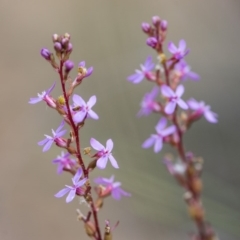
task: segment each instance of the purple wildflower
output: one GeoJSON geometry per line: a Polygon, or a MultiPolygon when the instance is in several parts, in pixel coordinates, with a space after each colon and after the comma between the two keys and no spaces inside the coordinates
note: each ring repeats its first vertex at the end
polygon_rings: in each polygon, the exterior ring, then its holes
{"type": "Polygon", "coordinates": [[[183,96],[184,91],[184,87],[183,85],[179,85],[176,90],[176,92],[173,91],[169,86],[165,85],[164,84],[161,88],[161,91],[163,95],[169,99],[169,101],[166,105],[165,108],[165,112],[168,114],[172,114],[174,111],[176,107],[176,105],[178,105],[183,109],[188,109],[188,105],[181,99],[182,94],[183,96]]]}
{"type": "Polygon", "coordinates": [[[173,42],[169,42],[168,47],[169,52],[173,54],[173,56],[176,60],[180,60],[181,59],[189,53],[189,49],[186,50],[186,44],[185,39],[184,41],[183,39],[179,41],[179,43],[178,47],[175,46],[173,42]]]}
{"type": "Polygon", "coordinates": [[[91,137],[90,142],[91,146],[96,150],[98,151],[94,156],[98,157],[97,162],[97,167],[101,169],[104,169],[106,166],[108,159],[109,159],[111,163],[114,168],[119,168],[118,164],[114,157],[112,156],[113,142],[111,139],[108,139],[106,143],[106,147],[105,147],[99,142],[96,139],[92,138],[91,137]]]}
{"type": "Polygon", "coordinates": [[[29,103],[31,104],[35,104],[41,101],[50,102],[48,101],[52,99],[49,96],[50,92],[51,93],[55,86],[56,82],[54,82],[54,83],[48,90],[44,91],[40,94],[38,92],[38,97],[36,97],[30,98],[29,103]]]}
{"type": "Polygon", "coordinates": [[[141,82],[144,78],[144,77],[149,78],[153,80],[153,78],[151,72],[151,71],[154,67],[154,63],[152,61],[152,57],[150,56],[146,59],[145,63],[140,65],[141,66],[141,70],[135,70],[136,73],[129,76],[128,79],[131,82],[135,84],[137,84],[141,82]]]}
{"type": "Polygon", "coordinates": [[[52,128],[52,132],[53,136],[45,135],[43,136],[47,137],[39,142],[38,143],[39,147],[40,146],[46,145],[43,148],[43,152],[45,152],[49,150],[53,143],[54,142],[58,143],[60,139],[60,137],[61,137],[65,134],[67,130],[62,130],[62,129],[64,125],[64,120],[63,120],[60,125],[55,132],[52,128]]]}
{"type": "Polygon", "coordinates": [[[218,121],[217,117],[219,116],[215,113],[211,111],[211,107],[210,106],[205,104],[206,103],[202,101],[198,102],[194,99],[191,99],[187,101],[188,104],[191,109],[196,111],[195,113],[196,117],[200,117],[200,116],[204,115],[205,118],[208,122],[213,123],[217,123],[218,121]]]}
{"type": "Polygon", "coordinates": [[[67,203],[71,202],[74,198],[76,194],[81,195],[83,192],[84,191],[80,188],[86,183],[87,179],[85,178],[84,178],[80,180],[81,176],[82,176],[83,172],[81,168],[79,168],[75,175],[72,179],[73,186],[64,185],[67,187],[60,190],[56,195],[55,193],[55,197],[60,198],[67,194],[69,191],[68,197],[67,195],[66,201],[67,203]]]}
{"type": "Polygon", "coordinates": [[[121,185],[121,183],[119,182],[114,182],[114,175],[112,175],[109,179],[100,177],[101,178],[97,178],[93,181],[95,181],[95,183],[102,185],[106,187],[106,190],[104,191],[106,195],[110,193],[111,193],[111,196],[116,200],[120,200],[122,196],[130,197],[131,195],[130,193],[126,192],[120,187],[121,185]]]}
{"type": "Polygon", "coordinates": [[[64,168],[69,169],[70,169],[74,166],[76,165],[76,161],[70,158],[71,154],[69,153],[64,153],[64,151],[62,151],[60,156],[59,156],[51,162],[55,163],[53,164],[58,164],[57,173],[60,174],[62,173],[64,168]]]}
{"type": "Polygon", "coordinates": [[[142,145],[143,148],[149,148],[154,145],[154,152],[157,153],[162,149],[164,138],[172,134],[176,131],[176,127],[173,125],[169,127],[166,128],[167,123],[167,119],[163,117],[160,120],[156,126],[155,129],[157,133],[155,134],[151,134],[150,138],[147,139],[142,145]]]}
{"type": "Polygon", "coordinates": [[[89,117],[93,119],[99,119],[98,115],[91,109],[95,104],[96,102],[96,96],[94,96],[90,97],[89,101],[86,103],[79,95],[75,94],[74,93],[72,100],[73,98],[74,106],[75,107],[80,107],[80,110],[75,112],[73,116],[74,121],[77,123],[79,123],[83,121],[85,117],[89,117]]]}
{"type": "Polygon", "coordinates": [[[200,76],[196,73],[191,71],[191,67],[186,63],[187,62],[183,60],[181,61],[175,65],[174,71],[175,69],[175,73],[179,78],[179,79],[183,81],[187,79],[188,78],[192,79],[193,80],[199,80],[200,78],[200,76]]]}
{"type": "Polygon", "coordinates": [[[160,108],[159,104],[155,101],[154,100],[157,96],[159,92],[159,87],[154,87],[151,92],[145,94],[145,95],[141,103],[141,108],[138,114],[139,117],[144,115],[147,116],[154,111],[159,111],[160,109],[160,108]]]}
{"type": "Polygon", "coordinates": [[[85,61],[83,61],[79,63],[78,66],[79,69],[86,69],[86,72],[84,77],[87,77],[91,75],[93,71],[93,67],[91,67],[87,69],[85,67],[85,61]]]}

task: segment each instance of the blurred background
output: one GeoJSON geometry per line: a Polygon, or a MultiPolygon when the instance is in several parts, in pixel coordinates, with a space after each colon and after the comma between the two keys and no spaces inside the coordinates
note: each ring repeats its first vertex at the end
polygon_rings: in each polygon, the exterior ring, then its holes
{"type": "MultiPolygon", "coordinates": [[[[70,32],[74,48],[72,59],[77,63],[82,60],[86,60],[88,66],[94,66],[94,74],[83,83],[76,91],[86,100],[93,95],[97,95],[98,101],[94,109],[101,116],[99,121],[89,120],[81,132],[82,148],[88,146],[91,136],[104,143],[109,137],[115,141],[114,154],[120,165],[120,170],[116,171],[109,166],[106,171],[95,170],[94,176],[110,177],[113,173],[122,182],[125,190],[132,193],[132,197],[124,199],[118,202],[108,199],[103,210],[100,214],[102,229],[105,219],[111,219],[112,226],[119,219],[121,223],[114,233],[114,240],[133,240],[160,239],[164,240],[189,239],[188,234],[196,230],[186,212],[186,207],[182,197],[183,192],[168,173],[161,162],[164,154],[171,149],[165,148],[158,156],[151,150],[143,150],[140,145],[153,131],[159,116],[153,115],[147,118],[136,118],[139,108],[139,104],[144,94],[152,88],[151,83],[143,82],[137,86],[126,81],[126,77],[134,72],[148,55],[156,56],[154,52],[145,45],[146,36],[141,32],[140,26],[143,21],[151,22],[151,17],[155,14],[169,21],[168,39],[177,42],[184,37],[191,51],[187,59],[194,71],[201,75],[202,80],[197,83],[187,81],[184,99],[193,97],[199,100],[205,100],[219,116],[219,124],[214,125],[202,120],[195,125],[184,139],[186,148],[203,157],[205,161],[203,201],[207,211],[207,219],[213,224],[221,239],[235,240],[240,239],[240,156],[239,152],[240,120],[239,96],[240,78],[240,66],[239,62],[240,50],[240,0],[234,0],[164,0],[160,1],[114,0],[72,0],[68,1],[58,0],[16,0],[12,1],[0,0],[0,30],[1,34],[0,77],[2,84],[0,90],[0,107],[1,111],[0,136],[1,165],[0,170],[0,239],[4,240],[87,239],[82,229],[81,223],[76,221],[75,209],[87,210],[76,201],[66,205],[64,199],[55,199],[53,195],[70,182],[70,176],[66,173],[60,176],[56,175],[56,167],[51,162],[61,151],[55,147],[44,155],[37,143],[46,134],[59,125],[61,118],[42,103],[32,106],[27,103],[29,98],[50,87],[58,77],[45,60],[39,54],[41,47],[52,47],[51,37],[53,33],[70,32]]],[[[56,98],[60,93],[59,85],[52,93],[56,98]]]]}

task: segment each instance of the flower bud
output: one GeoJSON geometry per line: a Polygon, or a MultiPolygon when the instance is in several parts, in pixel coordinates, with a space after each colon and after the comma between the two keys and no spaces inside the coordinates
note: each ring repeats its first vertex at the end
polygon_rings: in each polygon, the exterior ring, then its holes
{"type": "Polygon", "coordinates": [[[166,20],[162,20],[160,26],[161,29],[164,33],[166,31],[168,26],[168,22],[166,20]]]}
{"type": "Polygon", "coordinates": [[[46,99],[44,99],[48,106],[55,109],[56,107],[56,100],[48,95],[46,95],[45,98],[46,99]]]}
{"type": "Polygon", "coordinates": [[[146,42],[148,46],[151,46],[149,47],[155,48],[156,47],[158,42],[156,38],[154,37],[149,37],[146,42]]]}
{"type": "Polygon", "coordinates": [[[56,52],[61,52],[62,51],[62,47],[61,43],[57,42],[54,43],[54,48],[56,52]]]}
{"type": "Polygon", "coordinates": [[[65,72],[68,73],[73,69],[74,65],[74,64],[71,60],[67,60],[64,64],[65,68],[65,72]]]}
{"type": "Polygon", "coordinates": [[[46,48],[42,48],[40,54],[41,52],[41,56],[47,60],[50,61],[51,57],[51,52],[46,48]]]}
{"type": "Polygon", "coordinates": [[[69,43],[69,39],[67,38],[63,38],[61,41],[62,46],[65,48],[67,48],[69,43]]]}
{"type": "Polygon", "coordinates": [[[65,33],[64,36],[64,38],[66,38],[70,40],[70,34],[69,33],[65,33]]]}
{"type": "Polygon", "coordinates": [[[152,22],[154,26],[157,26],[160,22],[161,20],[159,16],[153,16],[152,18],[152,22]]]}
{"type": "Polygon", "coordinates": [[[59,35],[57,34],[53,34],[52,39],[54,43],[58,41],[59,39],[59,35]]]}
{"type": "Polygon", "coordinates": [[[141,27],[143,31],[143,32],[148,33],[149,33],[149,32],[151,28],[150,24],[143,22],[145,23],[142,23],[141,27]]]}
{"type": "Polygon", "coordinates": [[[69,41],[68,46],[66,50],[67,53],[71,53],[72,51],[73,46],[72,43],[70,43],[69,41]]]}

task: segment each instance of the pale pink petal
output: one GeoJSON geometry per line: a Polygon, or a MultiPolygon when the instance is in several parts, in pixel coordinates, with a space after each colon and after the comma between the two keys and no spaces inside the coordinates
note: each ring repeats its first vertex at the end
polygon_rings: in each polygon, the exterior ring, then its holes
{"type": "Polygon", "coordinates": [[[179,41],[179,49],[180,51],[184,51],[186,48],[186,41],[182,39],[182,40],[179,41]]]}
{"type": "Polygon", "coordinates": [[[41,146],[46,144],[49,140],[50,139],[46,138],[38,142],[38,145],[41,146]]]}
{"type": "Polygon", "coordinates": [[[170,101],[172,102],[167,103],[167,105],[165,107],[165,113],[170,114],[172,114],[174,111],[176,107],[176,102],[170,101]]]}
{"type": "Polygon", "coordinates": [[[84,119],[87,113],[84,111],[80,111],[78,112],[73,115],[73,119],[75,123],[81,123],[84,119]]]}
{"type": "Polygon", "coordinates": [[[113,188],[116,188],[121,186],[121,183],[120,182],[116,182],[112,184],[113,188]]]}
{"type": "Polygon", "coordinates": [[[189,107],[194,110],[198,110],[200,107],[199,101],[198,103],[195,99],[191,99],[187,101],[189,107]]]}
{"type": "Polygon", "coordinates": [[[84,185],[86,183],[87,179],[88,178],[85,178],[81,180],[76,184],[76,187],[80,187],[84,185]]]}
{"type": "Polygon", "coordinates": [[[47,90],[45,95],[49,95],[49,93],[51,93],[54,88],[56,84],[56,82],[54,82],[52,86],[47,90]]]}
{"type": "Polygon", "coordinates": [[[161,131],[161,135],[164,137],[168,136],[168,135],[172,134],[176,131],[176,127],[175,126],[171,126],[161,131]]]}
{"type": "Polygon", "coordinates": [[[69,188],[65,188],[61,190],[56,194],[54,195],[55,197],[60,198],[62,197],[70,191],[70,189],[69,188]]]}
{"type": "Polygon", "coordinates": [[[181,108],[186,110],[187,108],[188,110],[188,106],[185,101],[180,98],[181,99],[178,99],[177,103],[181,108]]]}
{"type": "Polygon", "coordinates": [[[93,138],[90,139],[90,144],[92,147],[93,148],[98,151],[104,150],[105,148],[102,144],[95,139],[93,138]]]}
{"type": "Polygon", "coordinates": [[[44,152],[48,151],[51,147],[54,141],[51,139],[45,144],[45,145],[42,151],[44,152]]]}
{"type": "Polygon", "coordinates": [[[143,148],[150,148],[154,143],[156,139],[152,136],[151,137],[144,141],[144,143],[142,145],[143,148]]]}
{"type": "Polygon", "coordinates": [[[76,193],[76,189],[74,189],[70,191],[66,199],[67,204],[68,203],[71,202],[74,198],[76,193]]]}
{"type": "Polygon", "coordinates": [[[162,95],[163,95],[169,98],[172,97],[176,96],[175,95],[175,94],[172,89],[168,86],[166,85],[162,85],[161,89],[162,95]]]}
{"type": "Polygon", "coordinates": [[[41,99],[43,98],[36,97],[34,98],[30,98],[29,102],[27,103],[34,104],[35,104],[43,100],[41,99]]]}
{"type": "Polygon", "coordinates": [[[110,153],[112,151],[114,144],[112,140],[113,139],[108,139],[106,143],[106,148],[110,153]]]}
{"type": "Polygon", "coordinates": [[[158,138],[155,142],[154,147],[154,152],[157,153],[160,151],[161,151],[163,144],[162,138],[158,138]]]}
{"type": "Polygon", "coordinates": [[[177,47],[172,43],[174,42],[169,42],[168,44],[168,48],[169,52],[173,54],[177,52],[178,51],[177,47]]]}
{"type": "Polygon", "coordinates": [[[109,156],[109,158],[111,163],[114,168],[119,168],[118,164],[116,160],[112,155],[111,153],[109,156]]]}
{"type": "Polygon", "coordinates": [[[82,175],[83,172],[81,168],[79,168],[75,175],[72,179],[72,181],[74,185],[77,184],[77,183],[82,175]]]}
{"type": "Polygon", "coordinates": [[[61,123],[59,126],[55,132],[56,132],[56,134],[64,127],[65,121],[63,119],[61,123]]]}
{"type": "Polygon", "coordinates": [[[83,101],[82,97],[78,96],[80,95],[74,94],[72,98],[75,106],[78,106],[83,107],[81,106],[86,106],[86,104],[84,100],[83,101]]]}
{"type": "Polygon", "coordinates": [[[179,98],[180,97],[183,95],[184,91],[184,86],[183,85],[179,85],[176,90],[176,94],[179,98]]]}
{"type": "Polygon", "coordinates": [[[91,97],[90,98],[88,102],[87,101],[87,106],[90,108],[92,108],[95,104],[97,100],[96,96],[95,95],[91,97]]]}
{"type": "Polygon", "coordinates": [[[93,110],[89,110],[88,112],[88,116],[91,118],[96,120],[100,118],[99,117],[93,110]]]}
{"type": "Polygon", "coordinates": [[[112,190],[111,195],[115,200],[120,200],[121,198],[121,194],[118,188],[112,190]]]}
{"type": "Polygon", "coordinates": [[[100,169],[105,169],[107,164],[108,158],[108,156],[104,156],[102,157],[97,160],[97,167],[100,169]]]}
{"type": "Polygon", "coordinates": [[[66,135],[64,134],[68,131],[67,130],[63,130],[61,131],[56,134],[56,137],[60,137],[64,135],[66,135]]]}
{"type": "Polygon", "coordinates": [[[211,111],[207,111],[203,113],[205,114],[204,115],[207,120],[208,121],[212,123],[217,123],[218,122],[217,115],[217,114],[211,111]]]}
{"type": "Polygon", "coordinates": [[[155,128],[156,132],[160,133],[162,129],[164,129],[166,127],[167,123],[167,119],[164,117],[162,117],[159,121],[155,128]]]}

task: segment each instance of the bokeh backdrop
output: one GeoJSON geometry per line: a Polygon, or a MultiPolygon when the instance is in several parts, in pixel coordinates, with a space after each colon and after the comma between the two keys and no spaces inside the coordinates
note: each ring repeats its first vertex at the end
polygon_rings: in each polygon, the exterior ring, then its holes
{"type": "MultiPolygon", "coordinates": [[[[152,150],[141,150],[141,143],[149,136],[158,120],[156,115],[140,119],[136,117],[139,107],[139,103],[145,92],[151,89],[152,85],[144,82],[138,85],[134,85],[126,81],[126,77],[131,74],[148,55],[154,56],[154,52],[145,45],[145,36],[141,31],[141,22],[150,21],[154,14],[169,21],[168,39],[177,42],[184,37],[192,53],[186,58],[195,71],[201,75],[202,79],[199,83],[190,82],[186,84],[185,100],[191,97],[205,100],[219,116],[219,124],[213,126],[204,120],[196,124],[185,137],[186,148],[205,158],[204,185],[204,202],[207,212],[207,218],[215,227],[221,239],[234,240],[240,239],[240,156],[239,152],[240,120],[239,94],[240,68],[239,58],[240,54],[240,0],[150,0],[146,1],[134,0],[12,0],[0,0],[0,30],[1,34],[0,69],[1,86],[0,91],[0,151],[1,155],[0,180],[0,240],[82,239],[88,239],[82,230],[81,223],[76,221],[75,209],[80,207],[84,212],[84,208],[75,201],[66,205],[63,199],[55,199],[53,195],[71,180],[69,174],[56,175],[56,168],[50,161],[59,154],[59,149],[54,147],[44,155],[37,143],[43,136],[60,123],[60,117],[42,103],[32,107],[27,103],[29,99],[50,86],[58,77],[39,53],[42,47],[52,47],[51,38],[53,33],[71,33],[74,50],[71,58],[76,62],[85,59],[89,67],[94,65],[94,74],[78,88],[77,93],[86,99],[93,95],[97,95],[98,101],[94,109],[101,116],[99,121],[89,120],[81,133],[82,147],[88,146],[90,137],[94,137],[103,143],[110,137],[115,143],[114,154],[120,165],[120,170],[115,171],[109,166],[106,171],[95,170],[94,176],[102,175],[109,178],[112,173],[122,182],[125,189],[133,194],[119,202],[108,199],[100,215],[102,228],[106,219],[110,219],[113,225],[118,219],[121,223],[114,233],[114,239],[141,240],[159,239],[163,240],[188,239],[188,234],[194,231],[194,226],[189,219],[182,197],[183,192],[167,172],[161,162],[164,153],[171,150],[167,148],[156,156],[152,150]]],[[[59,85],[52,94],[57,97],[60,92],[59,85]]]]}

